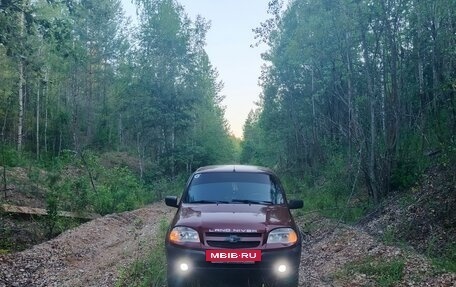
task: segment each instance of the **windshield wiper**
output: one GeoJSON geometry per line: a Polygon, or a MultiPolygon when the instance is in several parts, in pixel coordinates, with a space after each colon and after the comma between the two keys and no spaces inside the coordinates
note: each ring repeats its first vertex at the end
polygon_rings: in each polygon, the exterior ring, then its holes
{"type": "Polygon", "coordinates": [[[226,204],[230,202],[226,201],[221,201],[205,200],[199,200],[195,201],[192,201],[188,203],[193,203],[210,204],[226,204]]]}
{"type": "Polygon", "coordinates": [[[270,205],[274,203],[271,201],[260,201],[256,200],[242,199],[234,199],[230,202],[234,203],[238,203],[255,204],[270,205]]]}

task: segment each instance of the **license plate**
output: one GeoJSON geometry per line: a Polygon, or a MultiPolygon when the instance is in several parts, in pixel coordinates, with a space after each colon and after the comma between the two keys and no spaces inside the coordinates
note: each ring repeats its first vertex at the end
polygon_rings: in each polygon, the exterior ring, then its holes
{"type": "Polygon", "coordinates": [[[261,250],[242,250],[230,249],[228,250],[206,250],[206,261],[214,263],[250,263],[257,262],[261,261],[261,250]]]}

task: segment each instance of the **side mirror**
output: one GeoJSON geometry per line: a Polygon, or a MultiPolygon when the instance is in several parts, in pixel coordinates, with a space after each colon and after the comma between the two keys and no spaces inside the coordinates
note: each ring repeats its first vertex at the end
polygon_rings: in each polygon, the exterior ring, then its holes
{"type": "Polygon", "coordinates": [[[165,203],[167,206],[174,207],[178,207],[178,200],[177,196],[166,196],[165,199],[165,203]]]}
{"type": "Polygon", "coordinates": [[[303,207],[303,201],[301,200],[289,200],[288,203],[288,208],[291,209],[299,209],[303,207]]]}

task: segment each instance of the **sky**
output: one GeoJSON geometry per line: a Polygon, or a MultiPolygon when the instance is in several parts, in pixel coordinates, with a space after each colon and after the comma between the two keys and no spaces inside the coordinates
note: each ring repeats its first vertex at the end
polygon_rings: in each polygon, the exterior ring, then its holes
{"type": "MultiPolygon", "coordinates": [[[[219,79],[225,84],[221,94],[225,96],[223,104],[226,108],[225,117],[229,124],[232,132],[236,137],[241,138],[244,124],[249,112],[256,107],[255,102],[258,101],[261,88],[257,85],[263,63],[260,54],[266,50],[264,43],[258,47],[251,48],[250,45],[256,42],[252,29],[257,27],[268,18],[267,11],[268,1],[264,0],[178,0],[184,8],[189,17],[194,20],[198,14],[211,22],[211,28],[207,34],[207,43],[206,50],[212,64],[219,73],[219,79]]],[[[135,17],[135,7],[131,4],[131,0],[122,0],[127,16],[135,17]]]]}

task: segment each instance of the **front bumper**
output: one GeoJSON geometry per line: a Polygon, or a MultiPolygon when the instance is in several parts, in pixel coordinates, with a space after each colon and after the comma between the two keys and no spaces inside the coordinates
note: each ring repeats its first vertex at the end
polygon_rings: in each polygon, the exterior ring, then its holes
{"type": "Polygon", "coordinates": [[[194,276],[198,276],[202,275],[207,276],[230,273],[231,270],[238,275],[243,272],[251,276],[275,279],[285,278],[296,273],[299,268],[301,252],[301,244],[281,249],[266,250],[262,250],[262,256],[261,261],[250,264],[228,263],[214,263],[206,261],[205,250],[200,250],[190,249],[168,244],[166,247],[166,252],[168,267],[168,273],[178,277],[194,276]],[[286,271],[279,272],[279,265],[286,265],[286,271]],[[182,263],[188,265],[188,270],[181,270],[182,263]]]}

